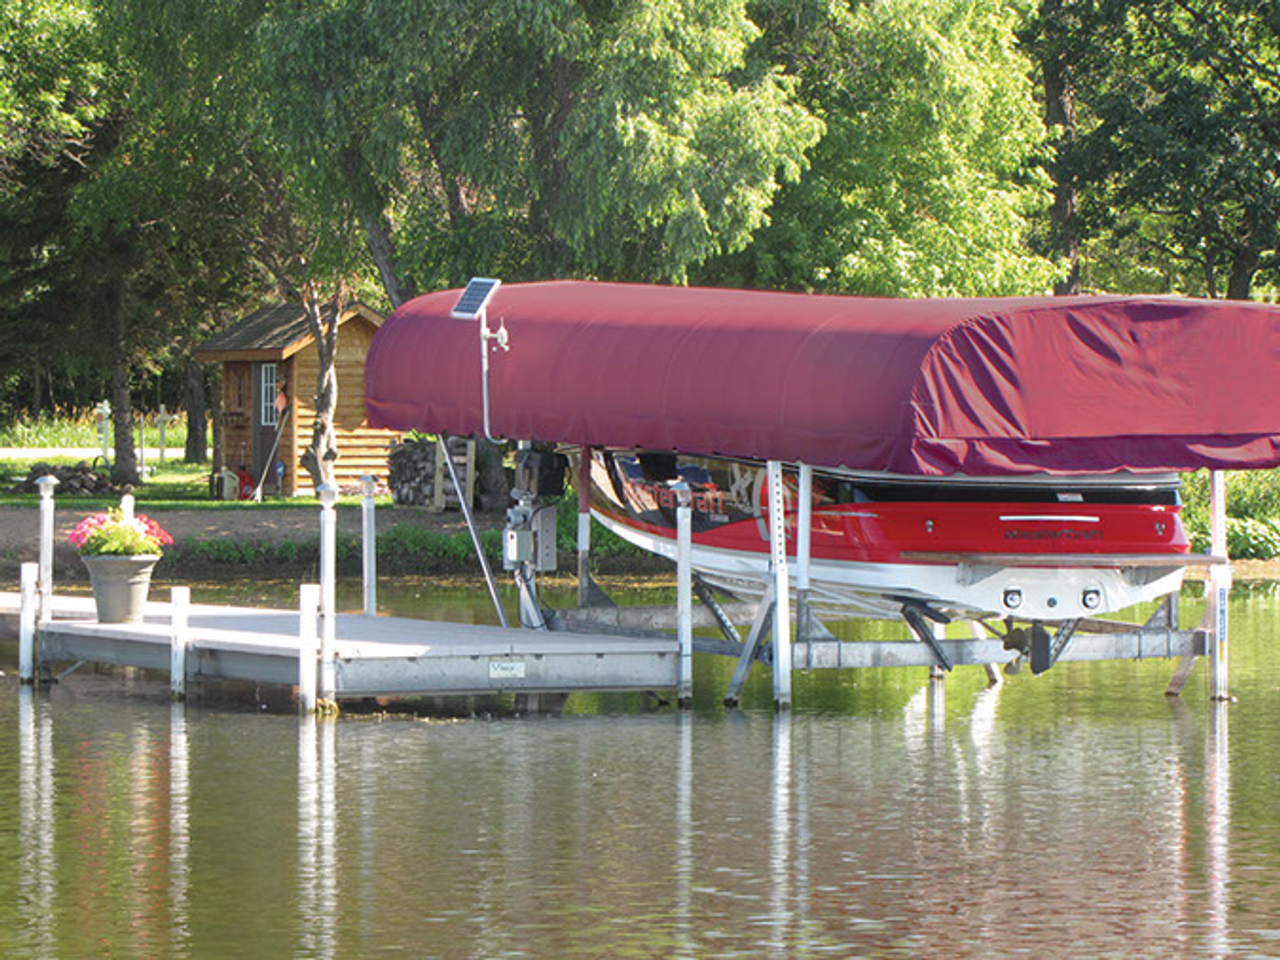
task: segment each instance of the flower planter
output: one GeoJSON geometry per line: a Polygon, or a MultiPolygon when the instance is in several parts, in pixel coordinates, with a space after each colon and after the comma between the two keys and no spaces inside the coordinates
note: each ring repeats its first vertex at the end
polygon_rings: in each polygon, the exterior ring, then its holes
{"type": "Polygon", "coordinates": [[[141,620],[149,589],[152,570],[160,557],[156,554],[102,555],[80,557],[90,573],[99,622],[108,623],[137,622],[141,620]]]}

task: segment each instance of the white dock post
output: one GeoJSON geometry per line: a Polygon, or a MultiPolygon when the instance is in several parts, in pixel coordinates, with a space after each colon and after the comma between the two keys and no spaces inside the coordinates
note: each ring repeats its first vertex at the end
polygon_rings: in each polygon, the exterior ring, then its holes
{"type": "Polygon", "coordinates": [[[689,708],[692,704],[692,685],[693,681],[692,660],[692,526],[691,493],[688,483],[682,481],[671,484],[677,498],[677,598],[679,666],[677,701],[680,708],[689,708]]]}
{"type": "Polygon", "coordinates": [[[317,703],[317,616],[320,603],[320,585],[303,583],[300,587],[299,666],[298,686],[299,708],[305,714],[315,714],[317,703]]]}
{"type": "Polygon", "coordinates": [[[576,483],[578,506],[577,543],[578,557],[578,608],[584,608],[590,605],[590,557],[591,535],[590,493],[591,447],[583,445],[579,451],[579,467],[576,483]]]}
{"type": "Polygon", "coordinates": [[[321,484],[317,491],[321,503],[320,524],[320,668],[319,696],[327,701],[335,698],[335,677],[334,656],[336,629],[336,516],[335,511],[336,491],[330,484],[321,484]]]}
{"type": "Polygon", "coordinates": [[[809,640],[809,615],[808,600],[810,584],[811,538],[812,516],[812,466],[801,463],[799,469],[796,576],[797,612],[797,637],[802,640],[809,640]]]}
{"type": "Polygon", "coordinates": [[[122,518],[125,522],[131,522],[135,517],[136,498],[131,494],[125,494],[121,496],[120,506],[122,518]]]}
{"type": "Polygon", "coordinates": [[[773,675],[775,711],[789,710],[791,705],[791,681],[792,663],[789,577],[786,544],[785,503],[782,462],[770,460],[768,464],[768,479],[772,562],[776,584],[773,637],[774,647],[773,675]]]}
{"type": "Polygon", "coordinates": [[[377,611],[376,582],[376,521],[374,497],[376,486],[376,477],[364,474],[361,478],[362,492],[362,559],[364,612],[365,616],[376,616],[377,611]]]}
{"type": "Polygon", "coordinates": [[[59,482],[54,475],[46,475],[36,481],[40,496],[39,576],[39,622],[45,622],[51,618],[51,607],[53,592],[53,543],[55,512],[54,489],[59,482]]]}
{"type": "Polygon", "coordinates": [[[181,701],[186,699],[186,658],[189,642],[190,587],[185,586],[174,586],[171,590],[171,642],[170,695],[172,700],[181,701]]]}
{"type": "Polygon", "coordinates": [[[20,573],[21,603],[19,617],[19,679],[21,684],[33,684],[35,677],[35,631],[38,601],[37,592],[39,569],[36,564],[22,563],[20,573]]]}
{"type": "MultiPolygon", "coordinates": [[[[1228,639],[1229,631],[1228,598],[1232,577],[1229,563],[1213,565],[1209,570],[1206,586],[1213,609],[1214,617],[1209,659],[1210,673],[1210,699],[1217,701],[1228,701],[1228,639]]],[[[1210,475],[1210,516],[1211,554],[1227,557],[1225,473],[1213,470],[1210,475]]]]}

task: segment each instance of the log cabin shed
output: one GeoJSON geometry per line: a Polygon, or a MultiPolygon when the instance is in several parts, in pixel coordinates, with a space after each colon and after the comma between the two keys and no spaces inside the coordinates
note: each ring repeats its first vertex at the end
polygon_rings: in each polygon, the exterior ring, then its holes
{"type": "MultiPolygon", "coordinates": [[[[195,359],[223,366],[222,404],[224,464],[230,471],[247,470],[256,480],[266,475],[264,490],[286,496],[313,495],[312,479],[299,460],[311,439],[319,360],[301,303],[266,305],[197,347],[195,359]]],[[[344,308],[340,314],[336,354],[338,401],[334,419],[338,450],[335,478],[340,489],[359,484],[361,476],[371,474],[386,481],[388,449],[398,432],[369,427],[365,409],[364,367],[369,346],[383,319],[375,310],[357,302],[344,308]]],[[[327,321],[334,308],[328,304],[324,316],[327,321]]]]}

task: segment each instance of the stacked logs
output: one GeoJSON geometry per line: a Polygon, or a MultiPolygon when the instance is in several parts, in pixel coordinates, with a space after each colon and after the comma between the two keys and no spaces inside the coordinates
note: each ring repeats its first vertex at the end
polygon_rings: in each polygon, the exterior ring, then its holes
{"type": "Polygon", "coordinates": [[[124,491],[110,483],[109,476],[93,469],[87,462],[81,461],[73,466],[69,465],[52,466],[45,463],[36,463],[30,469],[27,477],[10,489],[11,493],[38,493],[37,481],[46,475],[52,475],[59,481],[54,490],[57,496],[80,496],[117,495],[124,491]]]}
{"type": "MultiPolygon", "coordinates": [[[[392,446],[388,460],[389,486],[395,504],[430,506],[435,505],[437,444],[434,438],[412,437],[392,446]]],[[[442,475],[446,509],[457,509],[458,501],[446,471],[442,475]]],[[[448,441],[451,452],[457,454],[456,460],[464,460],[466,448],[466,438],[452,438],[448,441]]],[[[458,462],[459,479],[465,484],[465,466],[458,462]]]]}

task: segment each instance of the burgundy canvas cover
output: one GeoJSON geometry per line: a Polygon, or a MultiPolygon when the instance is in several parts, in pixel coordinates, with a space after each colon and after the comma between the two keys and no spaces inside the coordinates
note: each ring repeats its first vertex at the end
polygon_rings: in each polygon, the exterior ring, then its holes
{"type": "MultiPolygon", "coordinates": [[[[915,475],[995,475],[1269,467],[1280,464],[1280,308],[1263,304],[1166,298],[1110,297],[898,300],[583,282],[502,285],[488,307],[489,327],[506,326],[511,350],[491,352],[491,423],[494,436],[786,461],[915,475]]],[[[484,431],[478,323],[449,318],[460,290],[422,296],[403,305],[379,328],[365,368],[367,409],[372,426],[466,435],[484,431]]]]}

